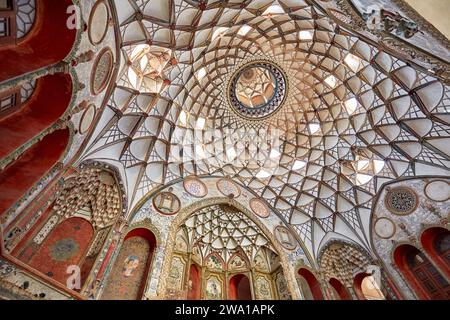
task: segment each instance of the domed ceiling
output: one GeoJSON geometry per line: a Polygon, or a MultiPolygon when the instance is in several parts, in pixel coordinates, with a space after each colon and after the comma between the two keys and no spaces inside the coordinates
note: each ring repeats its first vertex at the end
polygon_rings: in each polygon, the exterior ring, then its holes
{"type": "Polygon", "coordinates": [[[370,249],[369,222],[372,200],[384,182],[404,176],[439,174],[449,175],[449,126],[450,96],[448,88],[436,79],[416,70],[334,23],[319,6],[303,0],[205,1],[159,0],[116,0],[122,43],[121,71],[116,87],[97,127],[82,160],[95,159],[109,162],[121,168],[131,208],[152,189],[190,175],[230,176],[268,201],[290,225],[312,256],[316,257],[321,244],[331,237],[344,237],[370,249]]]}

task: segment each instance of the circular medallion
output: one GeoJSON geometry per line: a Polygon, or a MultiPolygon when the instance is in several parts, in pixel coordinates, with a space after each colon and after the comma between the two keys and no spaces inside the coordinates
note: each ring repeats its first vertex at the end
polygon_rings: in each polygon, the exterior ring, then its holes
{"type": "Polygon", "coordinates": [[[450,186],[448,182],[443,180],[436,180],[429,182],[425,187],[425,194],[429,199],[434,201],[441,202],[446,201],[450,199],[450,186]]]}
{"type": "Polygon", "coordinates": [[[385,199],[385,204],[387,209],[392,213],[399,215],[407,215],[413,212],[417,208],[418,204],[418,197],[415,192],[411,189],[406,187],[396,187],[388,190],[385,199]]]}
{"type": "Polygon", "coordinates": [[[110,17],[108,8],[104,0],[99,0],[94,6],[91,13],[89,20],[89,28],[88,34],[90,41],[93,45],[97,45],[102,42],[106,35],[108,28],[110,17]]]}
{"type": "Polygon", "coordinates": [[[384,239],[388,239],[394,236],[396,229],[394,222],[393,222],[389,218],[383,217],[376,219],[374,226],[374,230],[377,236],[384,239]]]}
{"type": "Polygon", "coordinates": [[[91,89],[92,93],[96,95],[102,92],[107,86],[112,73],[113,68],[114,64],[113,52],[109,48],[105,48],[100,52],[95,61],[93,67],[91,77],[91,89]]]}
{"type": "Polygon", "coordinates": [[[80,134],[84,134],[89,131],[92,125],[96,115],[96,109],[95,105],[91,104],[86,109],[83,113],[79,124],[79,130],[80,134]]]}
{"type": "Polygon", "coordinates": [[[296,242],[290,231],[285,227],[283,226],[276,226],[274,232],[276,238],[285,249],[290,250],[294,250],[297,246],[296,242]]]}
{"type": "Polygon", "coordinates": [[[265,61],[256,61],[245,65],[240,68],[232,75],[231,80],[228,86],[228,97],[229,103],[233,110],[239,115],[250,120],[260,120],[265,118],[272,114],[280,108],[284,102],[287,94],[287,78],[280,68],[272,63],[265,61]]]}
{"type": "Polygon", "coordinates": [[[252,210],[256,215],[262,218],[267,218],[270,214],[269,208],[267,206],[263,200],[256,198],[252,198],[249,203],[252,210]]]}
{"type": "Polygon", "coordinates": [[[223,195],[228,196],[232,195],[234,199],[235,198],[239,197],[241,193],[239,186],[230,179],[228,178],[223,178],[218,180],[216,184],[217,188],[223,195]]]}
{"type": "Polygon", "coordinates": [[[169,192],[162,192],[156,195],[152,200],[154,208],[160,213],[164,214],[165,215],[171,215],[175,214],[179,211],[181,207],[181,203],[179,199],[176,195],[171,192],[173,188],[169,188],[169,192]]]}
{"type": "Polygon", "coordinates": [[[186,192],[195,197],[200,198],[207,196],[208,190],[205,184],[199,179],[195,177],[189,177],[184,179],[183,184],[184,188],[186,192]]]}
{"type": "Polygon", "coordinates": [[[54,245],[50,247],[50,254],[52,258],[53,259],[57,261],[66,261],[73,257],[74,256],[79,252],[79,245],[76,240],[75,240],[71,238],[67,238],[59,240],[58,240],[54,245]]]}

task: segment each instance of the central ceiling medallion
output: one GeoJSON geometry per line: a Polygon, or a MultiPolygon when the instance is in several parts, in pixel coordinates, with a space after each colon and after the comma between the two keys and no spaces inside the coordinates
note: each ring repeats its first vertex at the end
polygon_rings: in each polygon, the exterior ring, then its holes
{"type": "Polygon", "coordinates": [[[267,61],[255,61],[247,64],[235,71],[231,78],[228,88],[228,95],[229,103],[234,111],[239,115],[251,120],[261,120],[271,115],[281,107],[287,95],[287,79],[285,75],[279,67],[267,61]]]}

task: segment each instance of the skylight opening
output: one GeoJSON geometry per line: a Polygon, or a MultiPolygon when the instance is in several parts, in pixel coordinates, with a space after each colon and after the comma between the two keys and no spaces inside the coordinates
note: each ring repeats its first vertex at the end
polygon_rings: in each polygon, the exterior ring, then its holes
{"type": "Polygon", "coordinates": [[[337,79],[332,75],[329,76],[324,80],[327,85],[332,88],[336,88],[335,87],[337,83],[337,79]]]}
{"type": "Polygon", "coordinates": [[[347,65],[352,71],[356,72],[359,70],[361,63],[361,58],[358,57],[350,53],[348,53],[344,60],[347,65]]]}
{"type": "Polygon", "coordinates": [[[358,104],[357,99],[353,97],[345,101],[344,104],[346,110],[349,115],[351,115],[356,111],[358,104]]]}
{"type": "Polygon", "coordinates": [[[248,25],[244,25],[239,29],[238,34],[239,35],[244,36],[248,34],[252,28],[248,25]]]}
{"type": "Polygon", "coordinates": [[[308,41],[313,39],[313,31],[305,30],[301,30],[303,31],[299,31],[299,39],[304,41],[308,41]]]}

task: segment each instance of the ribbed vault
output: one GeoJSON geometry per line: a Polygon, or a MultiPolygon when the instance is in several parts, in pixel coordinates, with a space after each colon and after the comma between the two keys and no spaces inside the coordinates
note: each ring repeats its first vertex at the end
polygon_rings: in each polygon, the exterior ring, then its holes
{"type": "Polygon", "coordinates": [[[102,159],[122,166],[131,206],[135,204],[150,191],[176,179],[192,175],[227,175],[241,182],[269,202],[292,226],[312,256],[316,257],[324,238],[344,237],[370,249],[368,234],[372,199],[383,183],[399,177],[429,174],[448,174],[450,147],[449,128],[450,94],[448,88],[435,78],[420,72],[338,26],[323,12],[308,1],[296,0],[216,1],[149,0],[143,1],[116,0],[122,41],[122,68],[114,91],[83,159],[102,159]],[[241,116],[230,105],[228,90],[232,75],[243,66],[257,60],[277,66],[285,76],[288,85],[282,105],[266,117],[251,119],[241,116]]]}

